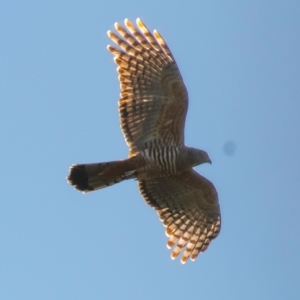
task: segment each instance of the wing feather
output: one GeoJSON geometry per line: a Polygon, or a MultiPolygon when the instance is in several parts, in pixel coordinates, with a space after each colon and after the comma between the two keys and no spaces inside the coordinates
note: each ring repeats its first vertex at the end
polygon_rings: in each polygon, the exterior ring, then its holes
{"type": "Polygon", "coordinates": [[[111,31],[108,31],[108,36],[119,48],[108,46],[108,50],[114,55],[120,82],[121,92],[119,103],[119,110],[121,126],[127,143],[130,149],[130,157],[145,149],[148,142],[160,140],[167,145],[180,145],[184,143],[184,126],[188,104],[188,95],[179,70],[172,54],[165,42],[157,31],[152,34],[142,22],[139,18],[135,27],[130,21],[126,19],[125,23],[126,29],[116,22],[115,27],[118,35],[111,31]]]}
{"type": "Polygon", "coordinates": [[[205,251],[211,242],[219,234],[221,223],[221,219],[217,193],[213,184],[205,178],[192,169],[181,174],[168,177],[162,177],[153,179],[139,180],[139,188],[146,202],[156,210],[161,220],[166,227],[166,233],[169,239],[167,244],[168,248],[174,247],[170,257],[174,259],[182,252],[181,262],[185,263],[188,259],[195,260],[200,253],[205,251]]]}

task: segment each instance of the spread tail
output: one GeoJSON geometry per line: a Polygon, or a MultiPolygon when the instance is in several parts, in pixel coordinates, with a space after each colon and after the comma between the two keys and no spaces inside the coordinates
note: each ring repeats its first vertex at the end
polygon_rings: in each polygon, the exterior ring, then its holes
{"type": "Polygon", "coordinates": [[[107,162],[102,163],[84,164],[75,164],[70,167],[70,172],[67,178],[68,182],[78,190],[84,192],[88,192],[107,187],[120,182],[123,180],[128,179],[135,178],[135,170],[132,159],[126,159],[126,160],[107,162]]]}

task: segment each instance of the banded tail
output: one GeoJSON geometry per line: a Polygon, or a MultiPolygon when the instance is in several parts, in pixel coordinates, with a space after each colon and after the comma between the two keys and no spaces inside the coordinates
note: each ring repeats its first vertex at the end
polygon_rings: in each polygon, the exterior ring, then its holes
{"type": "Polygon", "coordinates": [[[68,182],[77,189],[85,193],[88,192],[107,187],[120,182],[127,179],[135,178],[134,160],[130,159],[115,161],[99,163],[85,164],[76,164],[71,166],[69,175],[67,178],[68,182]]]}

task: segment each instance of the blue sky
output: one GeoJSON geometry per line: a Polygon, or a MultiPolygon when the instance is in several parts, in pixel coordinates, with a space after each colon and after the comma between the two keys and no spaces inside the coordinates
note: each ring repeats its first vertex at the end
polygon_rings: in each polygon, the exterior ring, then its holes
{"type": "Polygon", "coordinates": [[[0,235],[1,239],[0,294],[1,299],[211,299],[300,299],[300,259],[299,215],[300,209],[300,18],[300,1],[159,1],[117,1],[0,1],[0,92],[1,184],[0,235]],[[214,182],[219,194],[222,216],[221,234],[196,261],[184,265],[170,259],[163,227],[154,211],[144,203],[133,180],[85,196],[72,189],[65,180],[70,164],[106,161],[125,158],[128,150],[119,127],[117,107],[119,89],[115,63],[105,47],[109,42],[105,32],[127,17],[133,21],[138,17],[152,30],[157,29],[167,42],[176,59],[189,92],[190,102],[186,125],[186,144],[206,150],[213,161],[212,165],[198,166],[196,170],[214,182]],[[229,141],[235,148],[230,156],[223,149],[229,141]]]}

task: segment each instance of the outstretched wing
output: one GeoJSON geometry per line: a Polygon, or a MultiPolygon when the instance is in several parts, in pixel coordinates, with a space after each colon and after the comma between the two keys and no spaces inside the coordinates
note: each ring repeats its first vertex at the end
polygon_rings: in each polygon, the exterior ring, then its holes
{"type": "Polygon", "coordinates": [[[216,189],[212,183],[192,169],[179,175],[143,180],[139,181],[139,188],[141,193],[148,204],[157,210],[159,216],[166,228],[166,233],[169,238],[167,245],[169,249],[174,246],[170,257],[174,259],[182,252],[181,262],[185,263],[188,259],[195,260],[200,252],[204,252],[210,244],[211,240],[217,237],[220,230],[221,222],[220,211],[216,189]]]}
{"type": "Polygon", "coordinates": [[[184,126],[188,103],[188,98],[187,91],[176,63],[168,47],[158,32],[154,30],[154,36],[138,18],[137,21],[138,29],[126,18],[125,23],[127,30],[117,23],[114,24],[119,36],[108,30],[108,35],[112,41],[118,45],[120,49],[108,45],[108,50],[115,56],[114,60],[118,66],[119,79],[121,88],[121,94],[119,102],[119,110],[121,125],[126,141],[130,148],[130,156],[134,155],[148,146],[144,145],[148,142],[160,141],[167,145],[179,145],[184,143],[184,126]]]}

